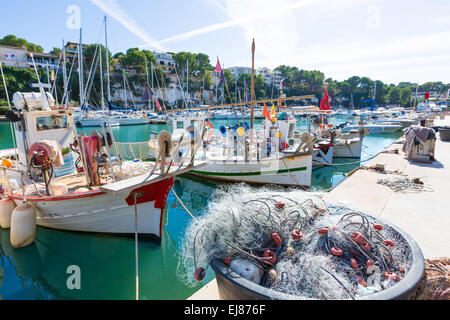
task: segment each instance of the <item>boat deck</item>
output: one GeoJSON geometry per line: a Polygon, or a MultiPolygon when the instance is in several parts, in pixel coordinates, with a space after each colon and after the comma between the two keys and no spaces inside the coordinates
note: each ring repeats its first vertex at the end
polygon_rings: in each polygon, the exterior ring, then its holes
{"type": "MultiPolygon", "coordinates": [[[[387,172],[397,171],[407,174],[409,178],[420,178],[433,192],[407,193],[395,192],[386,186],[377,183],[378,179],[385,178],[391,175],[371,170],[358,170],[328,193],[323,196],[328,202],[346,202],[349,206],[388,221],[402,229],[407,233],[417,242],[426,258],[450,257],[450,213],[449,204],[450,176],[450,143],[436,140],[435,160],[432,164],[408,161],[401,150],[402,144],[397,142],[390,146],[390,150],[399,149],[399,154],[381,153],[365,165],[368,167],[383,163],[387,172]]],[[[216,279],[209,283],[189,298],[191,300],[215,300],[219,299],[216,279]]],[[[450,115],[439,122],[450,125],[450,115]]]]}

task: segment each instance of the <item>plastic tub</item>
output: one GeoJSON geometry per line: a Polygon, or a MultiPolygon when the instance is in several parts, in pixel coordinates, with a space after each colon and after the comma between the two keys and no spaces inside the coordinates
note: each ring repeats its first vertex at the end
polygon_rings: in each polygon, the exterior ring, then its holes
{"type": "MultiPolygon", "coordinates": [[[[220,299],[227,300],[298,300],[300,297],[283,293],[261,286],[241,277],[236,273],[232,271],[224,265],[222,261],[216,259],[211,262],[211,266],[215,272],[217,281],[220,299]]],[[[378,221],[384,224],[386,228],[390,228],[394,232],[398,233],[403,239],[407,245],[407,250],[409,254],[410,267],[406,275],[400,282],[389,288],[371,295],[358,297],[359,300],[403,300],[408,298],[414,291],[417,287],[423,276],[425,267],[423,254],[417,243],[407,234],[399,228],[394,226],[379,218],[372,218],[373,220],[378,221]]]]}

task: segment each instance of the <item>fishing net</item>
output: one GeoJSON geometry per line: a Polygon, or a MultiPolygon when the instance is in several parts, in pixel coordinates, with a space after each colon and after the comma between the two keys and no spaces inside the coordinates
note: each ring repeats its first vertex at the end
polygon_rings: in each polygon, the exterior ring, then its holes
{"type": "Polygon", "coordinates": [[[397,176],[399,177],[381,178],[377,180],[378,184],[384,185],[392,189],[393,191],[406,193],[407,192],[423,192],[427,191],[430,192],[433,190],[428,186],[427,186],[418,178],[414,178],[412,179],[405,176],[397,176]]]}
{"type": "Polygon", "coordinates": [[[411,295],[409,299],[414,300],[450,300],[450,258],[443,257],[436,259],[425,259],[425,272],[423,278],[415,292],[411,295]]]}
{"type": "Polygon", "coordinates": [[[411,258],[409,247],[404,239],[390,226],[379,223],[363,213],[346,207],[327,204],[319,197],[299,190],[257,189],[242,185],[217,190],[204,215],[195,220],[188,226],[181,248],[181,256],[178,273],[187,284],[193,285],[195,280],[200,280],[213,259],[220,259],[235,272],[242,275],[255,266],[264,272],[261,278],[251,276],[254,282],[277,291],[291,295],[296,299],[353,299],[381,291],[401,281],[408,269],[411,258]],[[236,259],[247,261],[247,266],[243,263],[232,265],[236,259]]]}

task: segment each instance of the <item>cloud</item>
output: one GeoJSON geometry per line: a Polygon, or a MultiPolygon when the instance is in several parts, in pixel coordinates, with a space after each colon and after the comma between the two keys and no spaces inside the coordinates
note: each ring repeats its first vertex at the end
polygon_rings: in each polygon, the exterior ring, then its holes
{"type": "Polygon", "coordinates": [[[165,51],[168,50],[145,32],[145,30],[138,26],[136,22],[125,12],[115,0],[89,0],[94,4],[102,10],[121,24],[131,32],[144,41],[146,46],[155,48],[161,51],[165,51]]]}

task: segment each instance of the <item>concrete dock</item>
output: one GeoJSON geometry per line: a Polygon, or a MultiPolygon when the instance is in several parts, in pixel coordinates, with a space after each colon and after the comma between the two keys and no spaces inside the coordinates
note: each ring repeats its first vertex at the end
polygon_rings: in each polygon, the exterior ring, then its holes
{"type": "MultiPolygon", "coordinates": [[[[350,207],[364,212],[373,216],[382,218],[405,231],[417,242],[421,249],[425,258],[450,257],[450,142],[444,142],[437,137],[435,151],[435,161],[431,163],[420,163],[407,160],[405,155],[402,151],[402,139],[390,146],[387,150],[398,150],[399,154],[391,153],[381,153],[364,166],[371,167],[377,164],[385,164],[385,172],[397,172],[407,175],[409,179],[418,178],[432,191],[418,192],[395,192],[388,187],[377,183],[377,179],[391,177],[393,174],[367,169],[359,169],[328,193],[324,195],[325,201],[334,203],[340,202],[350,207]]],[[[213,280],[188,299],[193,300],[214,300],[219,299],[218,295],[217,282],[213,280]]],[[[450,125],[450,115],[443,120],[435,121],[441,125],[450,125]]]]}

